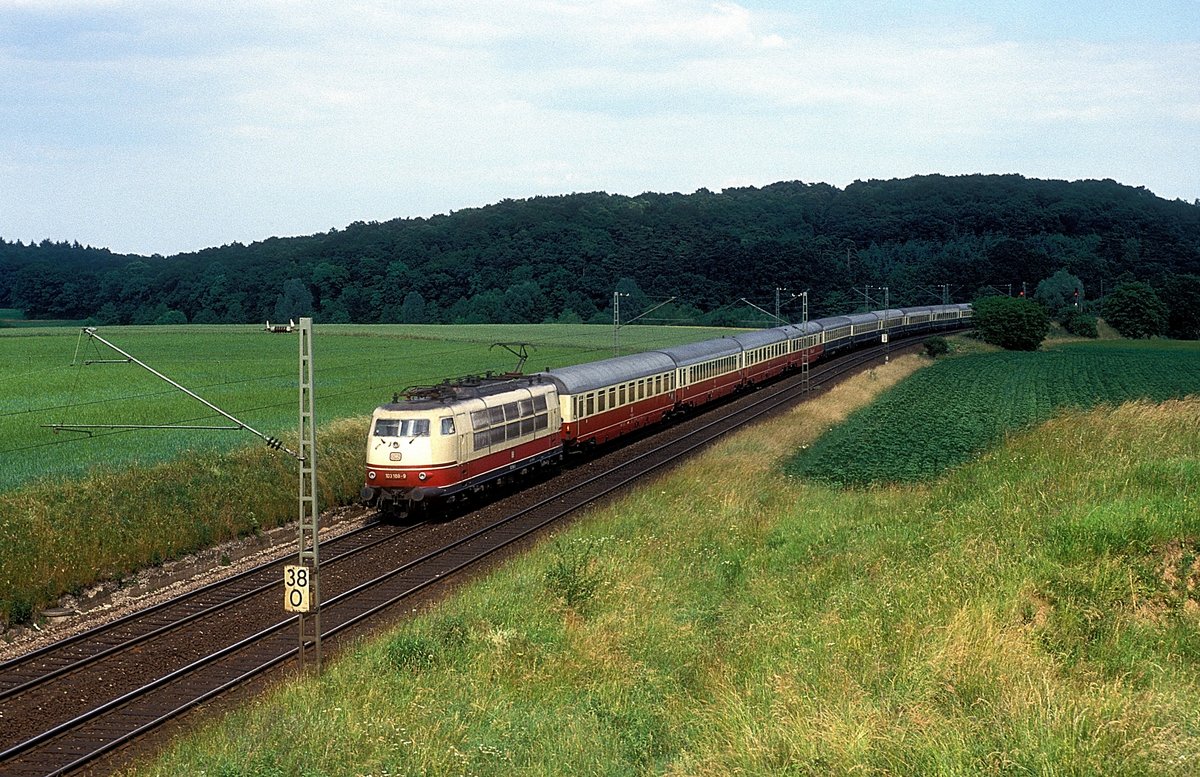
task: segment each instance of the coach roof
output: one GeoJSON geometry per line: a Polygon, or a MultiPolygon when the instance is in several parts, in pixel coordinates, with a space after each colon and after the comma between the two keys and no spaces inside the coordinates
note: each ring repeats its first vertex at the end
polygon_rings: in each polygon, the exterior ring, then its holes
{"type": "Polygon", "coordinates": [[[676,366],[674,361],[664,353],[653,351],[560,368],[539,374],[554,382],[562,394],[576,394],[674,370],[676,366]]]}
{"type": "Polygon", "coordinates": [[[724,337],[719,339],[709,340],[663,349],[661,353],[666,354],[680,367],[686,367],[713,359],[740,354],[744,350],[738,341],[729,337],[724,337]]]}
{"type": "Polygon", "coordinates": [[[732,336],[731,339],[736,340],[747,351],[781,342],[787,339],[785,334],[781,329],[773,328],[742,333],[732,336]]]}

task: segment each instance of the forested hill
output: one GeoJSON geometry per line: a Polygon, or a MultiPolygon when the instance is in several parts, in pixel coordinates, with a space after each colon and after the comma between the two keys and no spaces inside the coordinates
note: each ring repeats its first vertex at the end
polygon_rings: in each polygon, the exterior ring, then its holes
{"type": "MultiPolygon", "coordinates": [[[[320,322],[516,322],[611,320],[611,301],[616,288],[632,296],[621,305],[629,317],[671,296],[678,301],[651,314],[652,319],[694,320],[705,312],[713,323],[743,323],[754,311],[741,298],[770,309],[777,287],[810,291],[812,316],[847,311],[863,304],[863,286],[889,286],[892,305],[935,303],[946,283],[954,300],[970,300],[982,287],[1029,288],[1063,268],[1082,280],[1089,299],[1123,279],[1161,284],[1177,273],[1200,273],[1200,205],[1157,198],[1150,192],[1109,181],[1043,181],[1015,176],[970,176],[857,182],[845,188],[795,182],[690,194],[645,194],[634,197],[592,193],[518,200],[441,216],[355,224],[323,234],[232,245],[169,257],[123,256],[67,243],[24,244],[0,241],[0,308],[24,308],[27,318],[93,318],[100,323],[249,322],[311,314],[320,322]]],[[[798,319],[798,304],[785,309],[798,319]]]]}

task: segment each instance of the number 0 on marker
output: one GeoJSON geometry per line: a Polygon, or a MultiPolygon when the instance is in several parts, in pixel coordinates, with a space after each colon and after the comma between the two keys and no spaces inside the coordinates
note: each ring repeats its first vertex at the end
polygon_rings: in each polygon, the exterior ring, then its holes
{"type": "Polygon", "coordinates": [[[285,612],[308,612],[310,608],[310,572],[308,567],[297,565],[284,565],[284,591],[285,595],[284,608],[285,612]]]}

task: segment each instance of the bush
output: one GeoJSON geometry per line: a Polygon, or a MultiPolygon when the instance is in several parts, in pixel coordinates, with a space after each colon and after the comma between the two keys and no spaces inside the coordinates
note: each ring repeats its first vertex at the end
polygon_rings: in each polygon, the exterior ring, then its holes
{"type": "Polygon", "coordinates": [[[1102,305],[1103,315],[1108,324],[1124,337],[1135,339],[1152,337],[1164,334],[1167,330],[1168,318],[1168,308],[1151,286],[1140,282],[1131,282],[1121,284],[1104,298],[1102,305]]]}
{"type": "Polygon", "coordinates": [[[990,296],[978,299],[973,304],[973,320],[977,333],[984,341],[1008,350],[1036,351],[1050,330],[1050,320],[1045,308],[1029,299],[1000,296],[990,296]]]}
{"type": "Polygon", "coordinates": [[[1093,338],[1098,338],[1097,320],[1096,317],[1082,312],[1074,311],[1064,316],[1062,323],[1064,327],[1069,333],[1080,337],[1093,338]]]}
{"type": "Polygon", "coordinates": [[[29,599],[18,597],[6,602],[0,600],[0,615],[4,615],[9,625],[26,625],[32,622],[34,613],[34,605],[29,599]]]}
{"type": "Polygon", "coordinates": [[[169,310],[160,316],[154,321],[154,325],[179,325],[188,323],[186,315],[182,312],[178,310],[169,310]]]}
{"type": "Polygon", "coordinates": [[[405,633],[397,635],[386,644],[385,653],[388,661],[396,670],[417,670],[431,667],[436,663],[438,654],[437,647],[434,641],[422,635],[405,633]]]}
{"type": "Polygon", "coordinates": [[[544,574],[544,581],[548,591],[562,602],[567,608],[578,608],[591,600],[603,583],[602,575],[595,569],[594,552],[594,542],[579,542],[568,547],[562,555],[556,557],[544,574]]]}
{"type": "Polygon", "coordinates": [[[943,337],[933,337],[926,340],[923,345],[925,353],[930,357],[935,359],[940,356],[947,355],[950,351],[950,346],[947,340],[943,337]]]}

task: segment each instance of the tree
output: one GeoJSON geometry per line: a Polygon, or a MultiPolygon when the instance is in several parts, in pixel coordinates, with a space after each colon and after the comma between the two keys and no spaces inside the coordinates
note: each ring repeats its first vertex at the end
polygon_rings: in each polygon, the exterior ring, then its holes
{"type": "Polygon", "coordinates": [[[544,320],[549,310],[547,300],[539,285],[534,281],[524,281],[511,286],[504,292],[502,300],[493,320],[502,323],[538,323],[544,320]]]}
{"type": "Polygon", "coordinates": [[[1050,320],[1044,308],[1031,300],[1001,296],[991,296],[978,299],[973,303],[973,319],[976,330],[984,341],[1009,350],[1035,351],[1050,330],[1050,320]]]}
{"type": "Polygon", "coordinates": [[[1038,284],[1034,293],[1034,299],[1044,305],[1052,316],[1057,320],[1064,321],[1068,314],[1078,310],[1077,305],[1083,301],[1083,285],[1079,278],[1071,274],[1065,269],[1061,269],[1053,275],[1043,280],[1038,284]]]}
{"type": "Polygon", "coordinates": [[[566,324],[577,324],[582,323],[582,318],[573,310],[569,308],[563,310],[557,318],[555,323],[566,324]]]}
{"type": "Polygon", "coordinates": [[[1127,282],[1119,285],[1105,297],[1102,303],[1102,310],[1105,320],[1124,337],[1137,339],[1162,335],[1166,332],[1168,321],[1168,308],[1151,286],[1142,282],[1127,282]]]}
{"type": "Polygon", "coordinates": [[[186,315],[182,311],[169,309],[153,322],[157,325],[178,325],[188,323],[186,315]]]}
{"type": "Polygon", "coordinates": [[[950,346],[948,341],[943,337],[932,337],[926,340],[923,345],[925,353],[930,357],[935,359],[950,352],[950,346]]]}
{"type": "Polygon", "coordinates": [[[630,319],[645,311],[650,305],[649,299],[635,279],[628,277],[621,277],[615,285],[615,292],[621,294],[620,303],[622,322],[630,319]]]}
{"type": "Polygon", "coordinates": [[[419,292],[410,291],[404,298],[400,308],[399,317],[399,323],[414,324],[429,323],[426,302],[423,296],[419,292]]]}
{"type": "Polygon", "coordinates": [[[349,280],[349,272],[344,266],[327,262],[320,262],[312,269],[312,283],[316,287],[319,297],[322,301],[334,299],[340,294],[343,287],[349,280]]]}
{"type": "Polygon", "coordinates": [[[290,279],[284,283],[281,294],[277,297],[273,314],[274,319],[280,321],[296,320],[301,317],[311,316],[313,305],[313,296],[307,285],[298,279],[290,279]]]}
{"type": "Polygon", "coordinates": [[[1179,274],[1167,279],[1161,290],[1161,296],[1169,308],[1167,333],[1173,338],[1193,340],[1200,339],[1200,276],[1192,274],[1179,274]]]}

